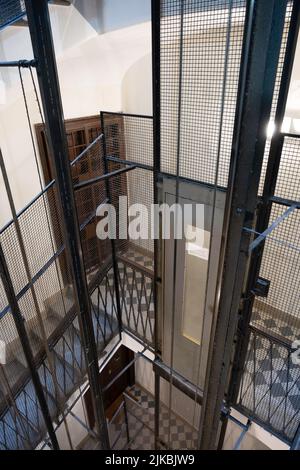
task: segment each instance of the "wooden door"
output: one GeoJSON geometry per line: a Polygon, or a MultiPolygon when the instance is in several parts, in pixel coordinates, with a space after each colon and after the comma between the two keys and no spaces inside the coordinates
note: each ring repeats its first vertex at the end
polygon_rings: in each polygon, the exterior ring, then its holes
{"type": "MultiPolygon", "coordinates": [[[[103,389],[134,359],[134,355],[133,351],[122,345],[104,368],[99,377],[99,381],[103,389]]],[[[107,416],[110,410],[109,410],[112,405],[122,394],[128,386],[134,385],[135,381],[135,373],[134,364],[132,364],[124,373],[120,375],[108,390],[104,394],[104,405],[107,416]]],[[[84,397],[90,429],[93,429],[95,425],[95,419],[93,409],[90,388],[85,393],[84,397]]]]}
{"type": "MultiPolygon", "coordinates": [[[[100,116],[89,116],[85,117],[67,120],[65,122],[70,163],[84,151],[88,145],[92,143],[101,132],[100,116]]],[[[81,231],[81,236],[86,272],[93,271],[103,264],[110,255],[110,245],[107,241],[101,242],[96,235],[96,218],[81,231]]],[[[90,151],[77,161],[72,167],[72,177],[74,185],[83,181],[103,174],[103,154],[100,141],[96,151],[90,151]]],[[[76,192],[76,204],[80,226],[84,226],[98,206],[102,201],[105,190],[104,183],[99,183],[76,192]]],[[[106,115],[105,120],[105,127],[109,148],[113,147],[114,155],[125,160],[125,146],[123,140],[123,119],[121,115],[106,115]]],[[[45,185],[51,182],[54,178],[54,172],[52,166],[52,160],[49,156],[49,150],[47,146],[44,128],[43,124],[37,124],[35,127],[45,185]]],[[[61,244],[62,239],[59,211],[59,205],[56,194],[49,205],[54,228],[54,232],[58,249],[61,244]]],[[[127,182],[126,177],[121,180],[122,184],[118,188],[118,192],[123,195],[127,193],[127,182]]],[[[66,271],[66,264],[65,253],[61,253],[60,260],[63,276],[66,271]]],[[[66,285],[68,282],[65,275],[64,280],[66,285]]],[[[120,164],[113,164],[115,169],[116,165],[120,168],[120,164]]]]}

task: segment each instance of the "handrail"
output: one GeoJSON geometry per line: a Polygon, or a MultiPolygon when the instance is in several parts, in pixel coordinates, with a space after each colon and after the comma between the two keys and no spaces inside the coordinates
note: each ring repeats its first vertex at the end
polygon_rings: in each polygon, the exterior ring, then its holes
{"type": "Polygon", "coordinates": [[[101,110],[102,114],[106,114],[118,116],[127,117],[138,118],[153,119],[153,116],[151,115],[147,115],[128,113],[118,112],[106,111],[102,111],[101,110]]]}
{"type": "MultiPolygon", "coordinates": [[[[65,249],[65,245],[63,243],[57,250],[41,268],[36,274],[32,276],[32,281],[27,283],[20,291],[16,296],[18,301],[30,288],[46,271],[56,260],[65,249]]],[[[37,196],[20,211],[17,215],[18,218],[28,210],[39,198],[44,196],[47,192],[55,183],[55,179],[53,179],[43,190],[39,192],[37,196]]],[[[96,139],[73,160],[70,164],[71,167],[75,165],[85,154],[89,152],[94,145],[103,138],[103,134],[100,134],[96,139]]],[[[82,231],[93,219],[96,215],[96,209],[80,226],[80,231],[82,231]]],[[[12,218],[0,231],[0,235],[14,223],[14,221],[12,218]]],[[[0,313],[0,321],[3,317],[10,309],[9,303],[0,313]]],[[[107,198],[101,203],[102,204],[107,203],[107,198]]]]}
{"type": "Polygon", "coordinates": [[[0,67],[24,67],[22,68],[36,67],[37,63],[35,59],[29,60],[21,59],[21,60],[0,62],[0,67]]]}
{"type": "Polygon", "coordinates": [[[260,326],[258,327],[251,324],[249,326],[249,330],[253,332],[254,335],[261,336],[265,338],[271,342],[274,343],[278,344],[283,347],[290,351],[294,350],[293,349],[292,346],[292,342],[281,336],[276,333],[272,332],[271,335],[264,327],[260,326]]]}
{"type": "MultiPolygon", "coordinates": [[[[55,179],[51,181],[28,203],[16,214],[18,218],[24,213],[42,196],[55,184],[55,179]]],[[[95,143],[103,137],[103,134],[101,134],[73,160],[70,162],[70,166],[72,166],[76,164],[91,148],[95,143]]],[[[13,219],[12,219],[6,223],[0,230],[0,235],[11,225],[14,223],[13,219]]]]}
{"type": "MultiPolygon", "coordinates": [[[[63,243],[61,246],[50,258],[36,274],[32,278],[32,282],[28,282],[20,291],[16,296],[17,300],[20,300],[21,298],[30,288],[46,271],[52,264],[61,254],[65,250],[65,246],[63,243]]],[[[82,231],[93,219],[97,215],[95,210],[80,226],[80,231],[82,231]]],[[[1,320],[10,309],[9,303],[0,313],[0,318],[1,320]]],[[[101,203],[103,204],[108,200],[106,199],[101,203]]]]}

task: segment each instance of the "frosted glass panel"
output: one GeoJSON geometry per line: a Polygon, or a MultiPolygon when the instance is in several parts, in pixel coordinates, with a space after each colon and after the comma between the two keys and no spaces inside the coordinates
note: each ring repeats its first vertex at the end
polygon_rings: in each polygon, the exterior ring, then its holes
{"type": "MultiPolygon", "coordinates": [[[[184,284],[184,291],[182,315],[182,335],[187,339],[199,345],[201,339],[205,299],[206,285],[208,265],[210,232],[194,227],[190,227],[196,234],[195,241],[186,241],[185,248],[184,284]]],[[[189,240],[192,237],[188,236],[189,240]]]]}

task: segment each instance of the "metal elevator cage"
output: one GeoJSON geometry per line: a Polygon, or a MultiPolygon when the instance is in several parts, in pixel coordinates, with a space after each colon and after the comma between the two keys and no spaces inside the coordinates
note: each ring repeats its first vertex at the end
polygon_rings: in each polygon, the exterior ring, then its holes
{"type": "MultiPolygon", "coordinates": [[[[281,132],[298,35],[300,4],[295,0],[152,0],[153,116],[99,111],[100,134],[70,164],[47,4],[46,0],[4,3],[0,27],[7,26],[26,12],[34,54],[34,60],[0,64],[18,68],[22,80],[23,69],[32,76],[36,67],[46,136],[56,178],[17,214],[2,154],[0,164],[13,218],[0,232],[0,338],[6,345],[6,363],[0,366],[0,449],[59,448],[58,431],[62,426],[72,449],[72,440],[68,417],[73,416],[95,442],[95,449],[117,449],[136,448],[138,435],[147,430],[151,449],[178,449],[172,440],[171,428],[179,415],[180,403],[187,408],[184,426],[188,420],[187,449],[214,449],[223,447],[232,408],[244,414],[249,420],[236,444],[237,449],[253,420],[295,449],[299,446],[300,402],[300,366],[294,360],[294,342],[300,336],[299,283],[299,221],[300,198],[299,135],[281,132]],[[121,196],[126,196],[128,205],[142,203],[146,208],[169,201],[183,204],[188,200],[204,203],[207,214],[205,230],[209,235],[206,275],[202,282],[204,305],[199,318],[201,333],[199,341],[182,342],[182,310],[180,292],[185,288],[186,264],[182,263],[182,245],[177,239],[135,239],[128,233],[129,219],[121,219],[121,196]],[[115,379],[104,390],[99,381],[100,359],[109,350],[105,364],[120,345],[124,332],[141,345],[131,365],[147,368],[153,388],[144,399],[154,405],[146,412],[143,404],[125,392],[117,410],[108,423],[105,416],[104,395],[114,385],[115,379]],[[96,235],[99,208],[113,204],[117,217],[117,237],[113,240],[100,240],[96,235]],[[73,408],[81,399],[90,386],[96,425],[93,430],[76,416],[73,408]],[[266,128],[269,120],[274,120],[275,130],[272,138],[267,137],[266,128]],[[182,369],[179,355],[186,359],[186,370],[182,369]]],[[[142,222],[151,225],[151,218],[142,222]]]]}

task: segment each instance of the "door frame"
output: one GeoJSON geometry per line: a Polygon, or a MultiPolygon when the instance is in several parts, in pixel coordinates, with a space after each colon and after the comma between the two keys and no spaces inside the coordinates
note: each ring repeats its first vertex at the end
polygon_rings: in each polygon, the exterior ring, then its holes
{"type": "MultiPolygon", "coordinates": [[[[226,192],[221,189],[216,189],[216,198],[214,195],[215,189],[204,184],[192,182],[182,181],[179,184],[179,201],[183,199],[188,203],[192,202],[204,204],[211,209],[205,212],[205,230],[211,231],[211,224],[212,218],[214,215],[213,234],[210,244],[210,249],[214,252],[220,249],[222,238],[223,217],[225,206],[226,192]],[[213,206],[215,203],[215,210],[213,213],[213,206]],[[219,217],[222,211],[222,218],[219,217]]],[[[170,274],[173,270],[174,240],[162,240],[161,244],[163,248],[161,255],[162,277],[162,336],[162,356],[163,360],[166,364],[170,364],[171,357],[168,357],[171,349],[171,344],[168,340],[170,328],[171,313],[170,306],[170,300],[173,294],[172,276],[170,274]]],[[[204,385],[204,381],[209,345],[210,334],[212,326],[213,314],[213,308],[210,308],[210,302],[207,302],[203,317],[203,328],[205,332],[203,335],[203,342],[201,346],[194,343],[195,346],[186,344],[187,349],[190,353],[195,355],[194,365],[197,371],[200,365],[200,388],[204,385]],[[198,364],[200,353],[201,349],[201,365],[198,364]]],[[[184,261],[183,248],[185,245],[185,240],[177,240],[177,248],[181,254],[177,259],[177,273],[182,274],[177,279],[178,287],[175,294],[179,297],[175,304],[179,310],[182,305],[183,295],[183,282],[184,261]]],[[[160,198],[162,203],[175,203],[176,193],[176,180],[173,178],[164,177],[161,188],[161,196],[160,198]]],[[[208,296],[213,302],[217,285],[217,271],[219,258],[210,257],[208,266],[209,286],[208,296]]],[[[179,320],[182,315],[182,310],[175,311],[175,325],[179,320]]],[[[178,370],[179,373],[184,374],[186,376],[186,371],[178,370]]],[[[194,381],[192,377],[187,377],[190,381],[194,381]]],[[[194,371],[194,374],[197,378],[198,373],[194,371]]]]}

